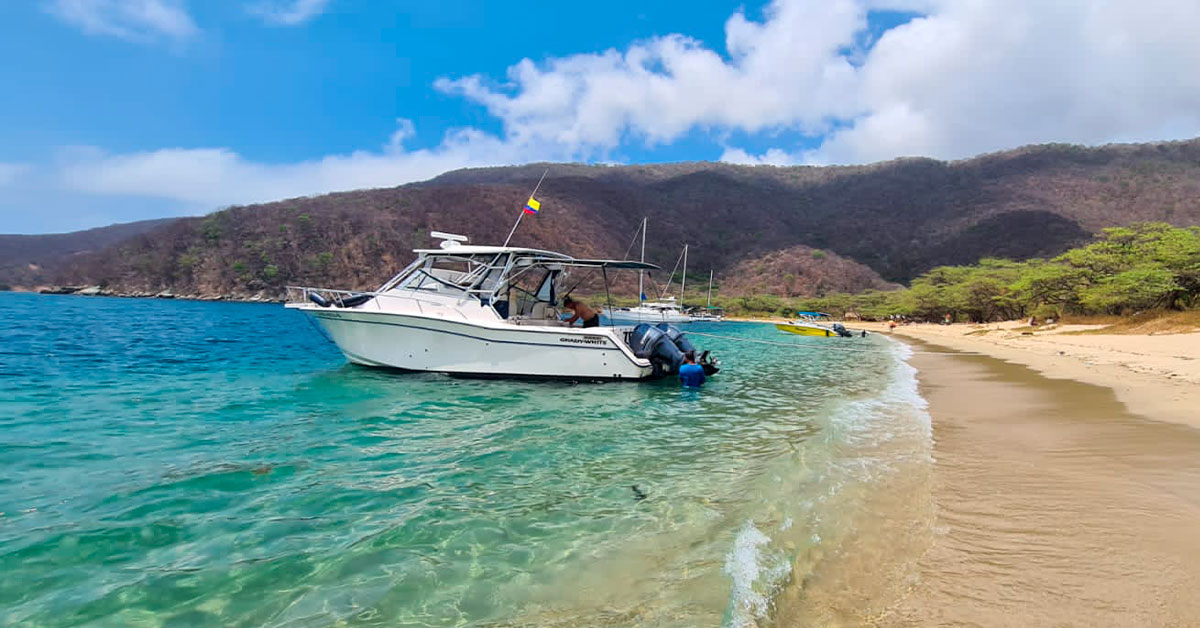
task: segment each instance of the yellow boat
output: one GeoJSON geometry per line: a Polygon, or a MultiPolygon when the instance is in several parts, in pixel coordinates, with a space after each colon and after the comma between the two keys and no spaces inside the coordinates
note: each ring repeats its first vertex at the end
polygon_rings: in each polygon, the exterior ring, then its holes
{"type": "Polygon", "coordinates": [[[853,335],[844,327],[839,324],[829,324],[830,315],[817,312],[798,312],[799,319],[786,323],[776,323],[776,328],[785,332],[803,336],[834,337],[849,337],[853,335]]]}

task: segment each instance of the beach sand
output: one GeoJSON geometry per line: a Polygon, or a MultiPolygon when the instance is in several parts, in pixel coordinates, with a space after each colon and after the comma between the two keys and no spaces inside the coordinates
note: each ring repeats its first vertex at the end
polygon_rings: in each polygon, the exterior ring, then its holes
{"type": "MultiPolygon", "coordinates": [[[[914,324],[897,327],[891,334],[899,338],[913,338],[963,352],[977,352],[1031,368],[1048,377],[1087,383],[1111,389],[1130,411],[1157,420],[1177,422],[1200,429],[1200,333],[1149,335],[1099,334],[1096,326],[1067,325],[1031,330],[1018,321],[980,325],[957,324],[953,325],[914,324]]],[[[876,323],[862,323],[853,326],[887,334],[886,326],[876,323]]]]}
{"type": "Polygon", "coordinates": [[[982,356],[955,356],[917,353],[912,359],[933,418],[935,462],[933,490],[937,512],[933,545],[918,563],[919,581],[878,624],[890,626],[928,625],[1041,626],[1196,626],[1200,622],[1200,486],[1200,430],[1138,416],[1127,411],[1111,390],[1077,382],[1047,379],[1025,367],[982,356]]]}
{"type": "Polygon", "coordinates": [[[921,394],[929,403],[933,432],[933,461],[927,477],[893,478],[873,506],[879,519],[838,550],[838,555],[779,600],[779,626],[1200,626],[1200,481],[1200,430],[1174,422],[1160,421],[1130,412],[1111,389],[1065,379],[1049,379],[1027,367],[980,355],[957,354],[911,339],[921,394]]]}

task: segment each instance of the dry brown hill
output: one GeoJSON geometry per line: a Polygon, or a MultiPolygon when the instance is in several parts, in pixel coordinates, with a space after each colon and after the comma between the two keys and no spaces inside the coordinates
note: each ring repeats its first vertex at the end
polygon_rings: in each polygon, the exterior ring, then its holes
{"type": "MultiPolygon", "coordinates": [[[[513,243],[565,251],[580,256],[620,256],[644,215],[649,217],[649,259],[669,268],[683,243],[691,243],[690,267],[699,275],[713,267],[728,296],[731,290],[791,291],[821,283],[800,277],[789,290],[785,271],[772,284],[771,271],[741,283],[730,275],[761,259],[768,265],[801,260],[808,246],[865,265],[890,281],[902,281],[939,264],[972,262],[984,256],[1023,258],[1055,254],[1085,240],[1103,227],[1159,219],[1181,224],[1200,224],[1200,140],[1091,148],[1062,145],[1035,146],[956,162],[908,159],[855,167],[754,167],[715,163],[605,166],[554,163],[540,193],[543,213],[524,222],[513,243]]],[[[398,187],[326,195],[231,209],[200,218],[179,220],[96,253],[75,257],[58,276],[59,283],[106,284],[118,289],[187,293],[277,293],[284,284],[332,285],[362,289],[376,286],[410,258],[409,248],[427,245],[429,229],[466,233],[477,243],[501,241],[545,165],[533,165],[455,171],[426,182],[398,187]]]]}
{"type": "Polygon", "coordinates": [[[0,235],[0,290],[10,286],[35,286],[56,280],[63,266],[77,256],[95,252],[139,234],[164,226],[177,219],[170,218],[118,224],[76,232],[33,235],[0,235]]]}
{"type": "Polygon", "coordinates": [[[883,280],[875,271],[866,266],[835,254],[801,245],[769,253],[761,257],[743,260],[727,272],[720,286],[723,293],[736,295],[755,294],[770,294],[783,297],[806,296],[821,296],[832,293],[858,293],[867,290],[893,290],[901,286],[883,280]]]}

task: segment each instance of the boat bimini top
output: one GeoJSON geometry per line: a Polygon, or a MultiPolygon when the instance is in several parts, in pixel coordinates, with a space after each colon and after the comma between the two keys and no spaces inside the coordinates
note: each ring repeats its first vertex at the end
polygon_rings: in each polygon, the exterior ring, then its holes
{"type": "MultiPolygon", "coordinates": [[[[578,259],[556,252],[519,247],[466,245],[466,237],[434,232],[433,237],[443,240],[439,248],[416,249],[416,259],[373,293],[289,286],[300,295],[286,304],[314,317],[351,362],[364,365],[468,375],[511,377],[563,377],[593,379],[643,379],[676,373],[690,344],[670,325],[618,328],[612,323],[601,329],[573,328],[561,318],[557,303],[582,282],[578,279],[568,287],[566,279],[572,271],[601,272],[606,294],[610,290],[608,270],[654,270],[660,267],[638,261],[603,259],[578,259]]],[[[701,353],[700,364],[715,373],[716,363],[701,353]]]]}
{"type": "Polygon", "coordinates": [[[572,269],[599,269],[604,277],[605,289],[608,290],[607,270],[658,270],[658,266],[640,261],[600,259],[578,259],[553,251],[515,247],[465,245],[465,236],[434,232],[433,237],[443,239],[439,248],[416,249],[417,259],[374,291],[339,295],[329,291],[305,288],[307,299],[321,304],[326,302],[343,307],[352,307],[375,297],[432,297],[442,301],[450,299],[461,305],[473,300],[484,306],[493,306],[501,319],[531,317],[538,303],[554,308],[562,292],[562,285],[572,269]]]}

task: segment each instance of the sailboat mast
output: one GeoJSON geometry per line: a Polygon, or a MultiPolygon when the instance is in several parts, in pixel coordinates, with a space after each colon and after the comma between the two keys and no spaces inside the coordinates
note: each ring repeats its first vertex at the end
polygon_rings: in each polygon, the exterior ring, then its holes
{"type": "Polygon", "coordinates": [[[710,269],[710,277],[708,285],[707,305],[705,306],[709,309],[711,309],[711,298],[713,275],[713,271],[714,270],[710,269]]]}
{"type": "MultiPolygon", "coordinates": [[[[640,262],[645,263],[646,230],[648,217],[644,217],[643,221],[641,251],[640,262]]],[[[639,304],[644,300],[644,270],[639,270],[639,284],[638,288],[639,304]]]]}
{"type": "Polygon", "coordinates": [[[684,294],[686,286],[686,279],[687,257],[688,245],[685,244],[683,255],[683,272],[681,280],[681,289],[679,302],[679,306],[682,311],[683,306],[684,294]]]}

